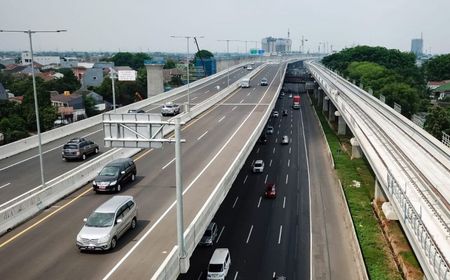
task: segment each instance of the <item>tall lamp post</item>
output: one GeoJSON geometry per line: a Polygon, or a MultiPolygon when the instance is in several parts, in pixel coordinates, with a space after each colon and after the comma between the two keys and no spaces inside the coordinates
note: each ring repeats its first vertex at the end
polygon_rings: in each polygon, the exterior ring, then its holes
{"type": "Polygon", "coordinates": [[[68,30],[0,30],[0,32],[17,33],[23,33],[28,34],[30,47],[31,59],[32,77],[34,101],[37,126],[38,142],[39,158],[40,166],[41,184],[42,184],[41,188],[45,188],[45,183],[43,163],[42,150],[42,145],[39,116],[36,85],[34,66],[34,56],[32,44],[32,34],[39,33],[56,33],[65,32],[68,30]]]}
{"type": "Polygon", "coordinates": [[[204,36],[169,36],[172,38],[177,38],[186,39],[187,45],[186,65],[187,75],[187,112],[190,112],[190,91],[189,72],[189,42],[190,38],[204,38],[204,36]]]}
{"type": "Polygon", "coordinates": [[[229,61],[230,57],[228,56],[230,56],[229,51],[229,42],[242,42],[239,40],[231,40],[228,39],[224,40],[217,40],[221,42],[226,42],[227,44],[227,85],[228,87],[230,83],[229,74],[229,67],[230,69],[229,61]]]}

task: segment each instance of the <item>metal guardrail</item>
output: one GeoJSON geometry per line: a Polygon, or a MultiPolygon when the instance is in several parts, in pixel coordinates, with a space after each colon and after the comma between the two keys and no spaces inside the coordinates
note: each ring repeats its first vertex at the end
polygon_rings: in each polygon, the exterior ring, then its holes
{"type": "MultiPolygon", "coordinates": [[[[333,98],[336,106],[347,119],[346,120],[355,136],[357,136],[366,155],[374,170],[390,201],[393,201],[394,208],[400,218],[400,221],[415,251],[427,277],[434,279],[450,279],[450,272],[448,262],[443,255],[426,226],[427,222],[431,227],[430,220],[435,213],[432,210],[430,215],[427,210],[430,206],[429,202],[422,208],[421,203],[418,211],[416,205],[422,201],[423,197],[414,195],[414,190],[419,191],[418,189],[414,189],[406,195],[406,186],[403,190],[392,174],[392,169],[389,170],[386,162],[380,165],[372,160],[370,155],[379,156],[374,146],[368,138],[367,134],[374,135],[378,134],[373,132],[367,133],[362,132],[364,128],[360,127],[353,116],[349,115],[350,113],[344,105],[341,97],[339,102],[337,102],[338,91],[331,87],[322,79],[318,73],[319,69],[311,65],[307,65],[316,70],[313,74],[319,82],[322,88],[327,91],[329,96],[333,98]],[[411,194],[416,198],[411,202],[411,194]]],[[[446,238],[440,240],[440,242],[447,242],[450,237],[447,232],[446,238]]],[[[402,175],[402,181],[408,182],[409,178],[402,175]]],[[[434,147],[439,146],[434,143],[434,147]]],[[[396,170],[396,175],[399,171],[400,170],[396,170]]],[[[386,107],[383,103],[382,107],[386,107]]]]}

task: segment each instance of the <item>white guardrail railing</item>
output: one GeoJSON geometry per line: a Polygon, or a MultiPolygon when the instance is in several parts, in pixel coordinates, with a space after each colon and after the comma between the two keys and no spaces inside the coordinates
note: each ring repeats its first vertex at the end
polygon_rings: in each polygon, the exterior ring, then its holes
{"type": "MultiPolygon", "coordinates": [[[[211,221],[226,196],[234,181],[252,150],[256,142],[263,131],[266,123],[276,103],[277,98],[282,86],[281,82],[276,93],[267,110],[246,143],[215,188],[196,216],[187,228],[184,234],[187,257],[190,258],[208,225],[211,221]]],[[[151,279],[158,280],[176,279],[180,273],[180,267],[178,247],[176,244],[169,254],[151,279]]],[[[283,70],[283,75],[282,80],[284,80],[285,71],[287,66],[287,63],[283,70]]]]}
{"type": "MultiPolygon", "coordinates": [[[[331,76],[335,76],[308,62],[307,66],[321,87],[327,94],[341,114],[357,139],[362,149],[387,197],[392,204],[394,209],[427,278],[434,279],[450,280],[450,273],[448,256],[450,252],[450,235],[447,229],[449,225],[445,223],[445,218],[439,215],[426,197],[430,196],[431,192],[424,187],[419,185],[406,174],[404,169],[407,165],[388,153],[386,149],[393,149],[388,147],[388,143],[380,141],[380,133],[363,121],[363,114],[359,111],[365,108],[355,108],[345,102],[343,97],[339,97],[340,88],[334,88],[339,84],[350,83],[340,79],[334,86],[330,85],[324,78],[337,80],[331,76]]],[[[432,139],[430,149],[438,149],[441,145],[432,139]]],[[[446,152],[430,151],[436,158],[440,158],[446,152]]],[[[382,110],[386,110],[386,105],[377,103],[382,110]]],[[[401,116],[396,123],[402,123],[401,116]]],[[[412,138],[417,139],[418,135],[413,134],[412,138]]],[[[382,122],[378,117],[373,121],[382,122]]],[[[391,131],[390,137],[397,135],[391,131]]],[[[448,186],[444,196],[448,195],[448,186]]],[[[389,119],[393,116],[383,116],[389,119]]],[[[427,137],[420,136],[421,140],[427,137]]],[[[354,88],[354,84],[348,86],[354,88]]],[[[365,104],[359,102],[360,106],[365,104]]]]}
{"type": "MultiPolygon", "coordinates": [[[[95,178],[95,177],[102,167],[112,160],[123,157],[130,157],[140,151],[140,149],[131,149],[111,149],[100,156],[48,182],[45,188],[38,187],[28,192],[21,195],[10,201],[0,205],[0,235],[6,232],[39,212],[65,196],[73,192],[95,178]]],[[[179,116],[183,122],[187,122],[196,116],[207,110],[236,89],[238,81],[229,88],[227,88],[203,102],[195,106],[191,109],[191,113],[184,113],[179,116]]],[[[266,64],[263,64],[247,75],[246,77],[251,78],[264,68],[266,64]]],[[[173,127],[163,131],[164,135],[170,134],[173,130],[173,127]]]]}
{"type": "MultiPolygon", "coordinates": [[[[42,144],[45,144],[55,140],[72,134],[96,125],[101,124],[103,113],[95,116],[57,128],[41,133],[41,138],[42,144]]],[[[0,160],[36,147],[38,146],[38,136],[34,135],[5,145],[0,146],[0,160]]],[[[125,113],[130,109],[142,108],[175,96],[187,90],[187,85],[150,97],[141,101],[124,106],[116,109],[116,113],[125,113]]],[[[222,75],[227,74],[227,70],[223,70],[223,71],[191,83],[190,84],[191,91],[197,87],[207,83],[222,75]]],[[[249,63],[243,63],[232,67],[231,66],[229,71],[233,71],[248,64],[249,63]]]]}

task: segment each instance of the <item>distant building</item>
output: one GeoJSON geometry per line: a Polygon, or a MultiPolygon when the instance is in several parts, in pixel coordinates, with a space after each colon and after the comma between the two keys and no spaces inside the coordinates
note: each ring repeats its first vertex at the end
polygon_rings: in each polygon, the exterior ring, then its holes
{"type": "Polygon", "coordinates": [[[72,68],[77,67],[79,62],[77,57],[63,57],[62,59],[61,57],[60,66],[62,68],[72,68]]]}
{"type": "Polygon", "coordinates": [[[291,52],[292,40],[288,38],[281,38],[265,37],[267,38],[263,38],[261,42],[262,48],[265,52],[266,53],[270,54],[275,53],[282,53],[291,52]]]}
{"type": "Polygon", "coordinates": [[[103,69],[99,68],[89,68],[91,69],[86,69],[86,70],[82,76],[82,78],[81,83],[83,88],[87,88],[89,86],[97,87],[101,85],[104,79],[103,73],[103,69]]]}
{"type": "Polygon", "coordinates": [[[421,38],[411,39],[411,52],[415,54],[417,58],[423,55],[423,39],[421,38]]]}
{"type": "Polygon", "coordinates": [[[446,97],[450,97],[450,83],[446,83],[446,84],[440,86],[436,88],[432,91],[434,96],[436,97],[437,95],[437,100],[442,100],[448,98],[446,97]]]}
{"type": "MultiPolygon", "coordinates": [[[[58,56],[38,56],[34,55],[34,61],[42,65],[57,65],[59,66],[61,62],[60,61],[60,57],[58,56]]],[[[21,57],[21,64],[23,65],[27,65],[31,63],[31,53],[29,52],[22,52],[21,57]]]]}

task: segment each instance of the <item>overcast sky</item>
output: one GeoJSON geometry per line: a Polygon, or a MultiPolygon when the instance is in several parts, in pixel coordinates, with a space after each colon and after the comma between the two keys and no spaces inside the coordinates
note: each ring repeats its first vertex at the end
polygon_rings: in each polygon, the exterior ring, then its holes
{"type": "MultiPolygon", "coordinates": [[[[186,40],[169,38],[173,35],[185,35],[204,36],[199,42],[201,48],[216,52],[226,51],[226,42],[217,42],[221,39],[258,41],[258,47],[262,38],[267,36],[286,37],[289,29],[290,37],[293,41],[293,50],[298,50],[302,34],[309,40],[305,44],[305,50],[317,51],[319,42],[327,42],[337,50],[354,45],[377,45],[409,52],[412,38],[418,38],[423,31],[424,52],[441,53],[450,53],[450,0],[307,0],[222,0],[51,0],[0,0],[0,29],[26,29],[43,30],[68,29],[68,33],[48,34],[40,34],[33,37],[34,49],[38,51],[72,50],[95,51],[149,51],[186,52],[186,40]]],[[[24,50],[28,48],[28,42],[25,34],[0,33],[0,51],[11,50],[24,50]]],[[[245,43],[230,42],[230,51],[245,51],[245,43]]],[[[248,48],[254,47],[256,43],[248,43],[248,48]]],[[[191,44],[191,51],[195,47],[191,44]]]]}

